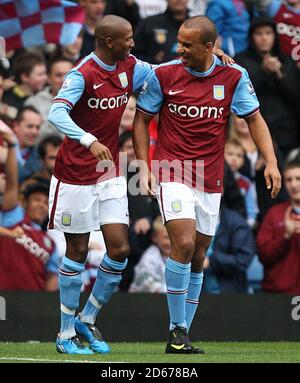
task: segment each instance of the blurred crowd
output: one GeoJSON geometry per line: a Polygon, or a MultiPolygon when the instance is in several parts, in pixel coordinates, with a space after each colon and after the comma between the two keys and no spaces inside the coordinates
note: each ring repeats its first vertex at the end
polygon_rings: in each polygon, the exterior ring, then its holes
{"type": "MultiPolygon", "coordinates": [[[[264,172],[265,164],[252,139],[245,121],[233,114],[228,125],[225,149],[225,168],[224,189],[217,232],[208,250],[205,265],[204,291],[211,293],[242,292],[246,293],[269,292],[300,294],[300,0],[78,0],[85,12],[85,23],[75,42],[66,46],[50,44],[7,52],[7,59],[0,62],[0,290],[57,290],[57,272],[66,249],[63,234],[54,230],[47,230],[49,185],[57,153],[64,136],[46,120],[53,100],[63,83],[64,76],[78,60],[95,49],[95,27],[97,20],[107,14],[116,14],[129,20],[133,26],[135,35],[135,46],[132,53],[139,59],[155,64],[160,64],[176,57],[177,33],[182,22],[192,15],[205,14],[216,23],[219,35],[217,45],[248,71],[260,103],[260,110],[270,129],[283,179],[283,188],[276,199],[272,199],[265,185],[264,172]]],[[[129,235],[131,250],[119,291],[166,293],[164,274],[166,260],[170,253],[170,240],[160,217],[157,201],[150,197],[128,193],[130,222],[129,235]]],[[[105,252],[105,245],[100,231],[91,233],[83,290],[90,290],[96,277],[98,267],[105,252]]],[[[127,152],[127,165],[135,160],[132,139],[132,125],[135,113],[136,99],[131,96],[120,124],[120,152],[127,152]]],[[[154,117],[150,125],[150,159],[157,139],[157,121],[154,117]]],[[[137,173],[127,166],[127,182],[137,173]]]]}

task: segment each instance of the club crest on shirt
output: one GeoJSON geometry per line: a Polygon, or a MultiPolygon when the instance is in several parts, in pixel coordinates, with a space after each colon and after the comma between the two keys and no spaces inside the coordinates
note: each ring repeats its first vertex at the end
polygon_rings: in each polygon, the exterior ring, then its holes
{"type": "Polygon", "coordinates": [[[213,95],[214,99],[219,100],[223,100],[225,98],[225,94],[224,85],[214,85],[213,90],[213,95]]]}
{"type": "Polygon", "coordinates": [[[167,38],[167,32],[169,32],[165,29],[154,29],[155,36],[155,40],[157,44],[164,44],[166,42],[167,38]]]}
{"type": "Polygon", "coordinates": [[[177,213],[181,211],[182,209],[181,201],[179,200],[175,200],[171,202],[172,210],[175,213],[177,213]]]}
{"type": "Polygon", "coordinates": [[[125,88],[128,86],[128,80],[126,72],[121,72],[123,73],[119,74],[119,77],[122,87],[125,88]]]}

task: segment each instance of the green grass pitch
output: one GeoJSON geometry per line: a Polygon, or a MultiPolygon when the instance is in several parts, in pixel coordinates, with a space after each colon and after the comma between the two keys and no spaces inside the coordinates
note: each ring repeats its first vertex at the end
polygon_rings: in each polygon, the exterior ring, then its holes
{"type": "MultiPolygon", "coordinates": [[[[191,362],[195,363],[229,363],[233,362],[238,363],[250,363],[254,362],[258,363],[265,362],[270,363],[300,362],[300,342],[259,342],[255,343],[237,342],[205,342],[201,343],[205,350],[206,355],[167,355],[164,353],[165,343],[111,343],[111,353],[104,355],[97,354],[85,356],[63,355],[56,352],[54,343],[29,343],[0,343],[0,363],[9,363],[16,362],[20,363],[49,362],[63,362],[67,363],[78,362],[94,362],[98,363],[117,362],[132,362],[137,363],[141,362],[168,363],[187,363],[191,362]]],[[[194,343],[195,347],[200,344],[194,343]]]]}

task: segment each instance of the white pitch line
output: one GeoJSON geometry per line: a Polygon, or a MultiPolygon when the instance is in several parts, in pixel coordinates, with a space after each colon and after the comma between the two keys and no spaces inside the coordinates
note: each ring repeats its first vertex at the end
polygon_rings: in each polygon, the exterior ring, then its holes
{"type": "Polygon", "coordinates": [[[57,360],[34,358],[29,358],[11,357],[0,357],[0,360],[4,360],[10,361],[8,360],[23,361],[27,361],[46,362],[52,362],[65,363],[63,362],[70,363],[125,363],[123,362],[100,361],[82,360],[67,360],[69,359],[61,360],[57,360]]]}

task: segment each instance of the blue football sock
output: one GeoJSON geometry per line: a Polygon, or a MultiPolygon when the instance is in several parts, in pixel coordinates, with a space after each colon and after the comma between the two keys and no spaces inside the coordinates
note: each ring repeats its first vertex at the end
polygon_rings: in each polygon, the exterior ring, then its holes
{"type": "Polygon", "coordinates": [[[170,319],[170,331],[176,326],[184,327],[186,328],[187,326],[185,318],[186,316],[186,303],[188,284],[189,286],[191,264],[183,264],[169,258],[168,257],[166,264],[166,269],[165,274],[167,289],[167,296],[170,319]]]}
{"type": "Polygon", "coordinates": [[[200,295],[203,282],[203,272],[199,273],[190,272],[190,282],[188,288],[186,304],[186,317],[187,327],[188,331],[189,331],[198,306],[199,300],[200,295]]]}
{"type": "Polygon", "coordinates": [[[113,293],[119,284],[122,278],[122,272],[125,268],[128,262],[126,258],[126,262],[118,262],[111,259],[106,253],[97,272],[97,277],[91,293],[89,298],[83,310],[80,314],[80,320],[85,323],[95,324],[96,319],[98,314],[103,304],[107,303],[113,293]]]}
{"type": "Polygon", "coordinates": [[[59,274],[59,281],[61,318],[60,339],[66,339],[75,336],[76,334],[74,326],[75,314],[76,310],[79,306],[80,293],[82,284],[81,273],[85,269],[85,265],[71,260],[65,256],[63,259],[61,268],[59,274]]]}

